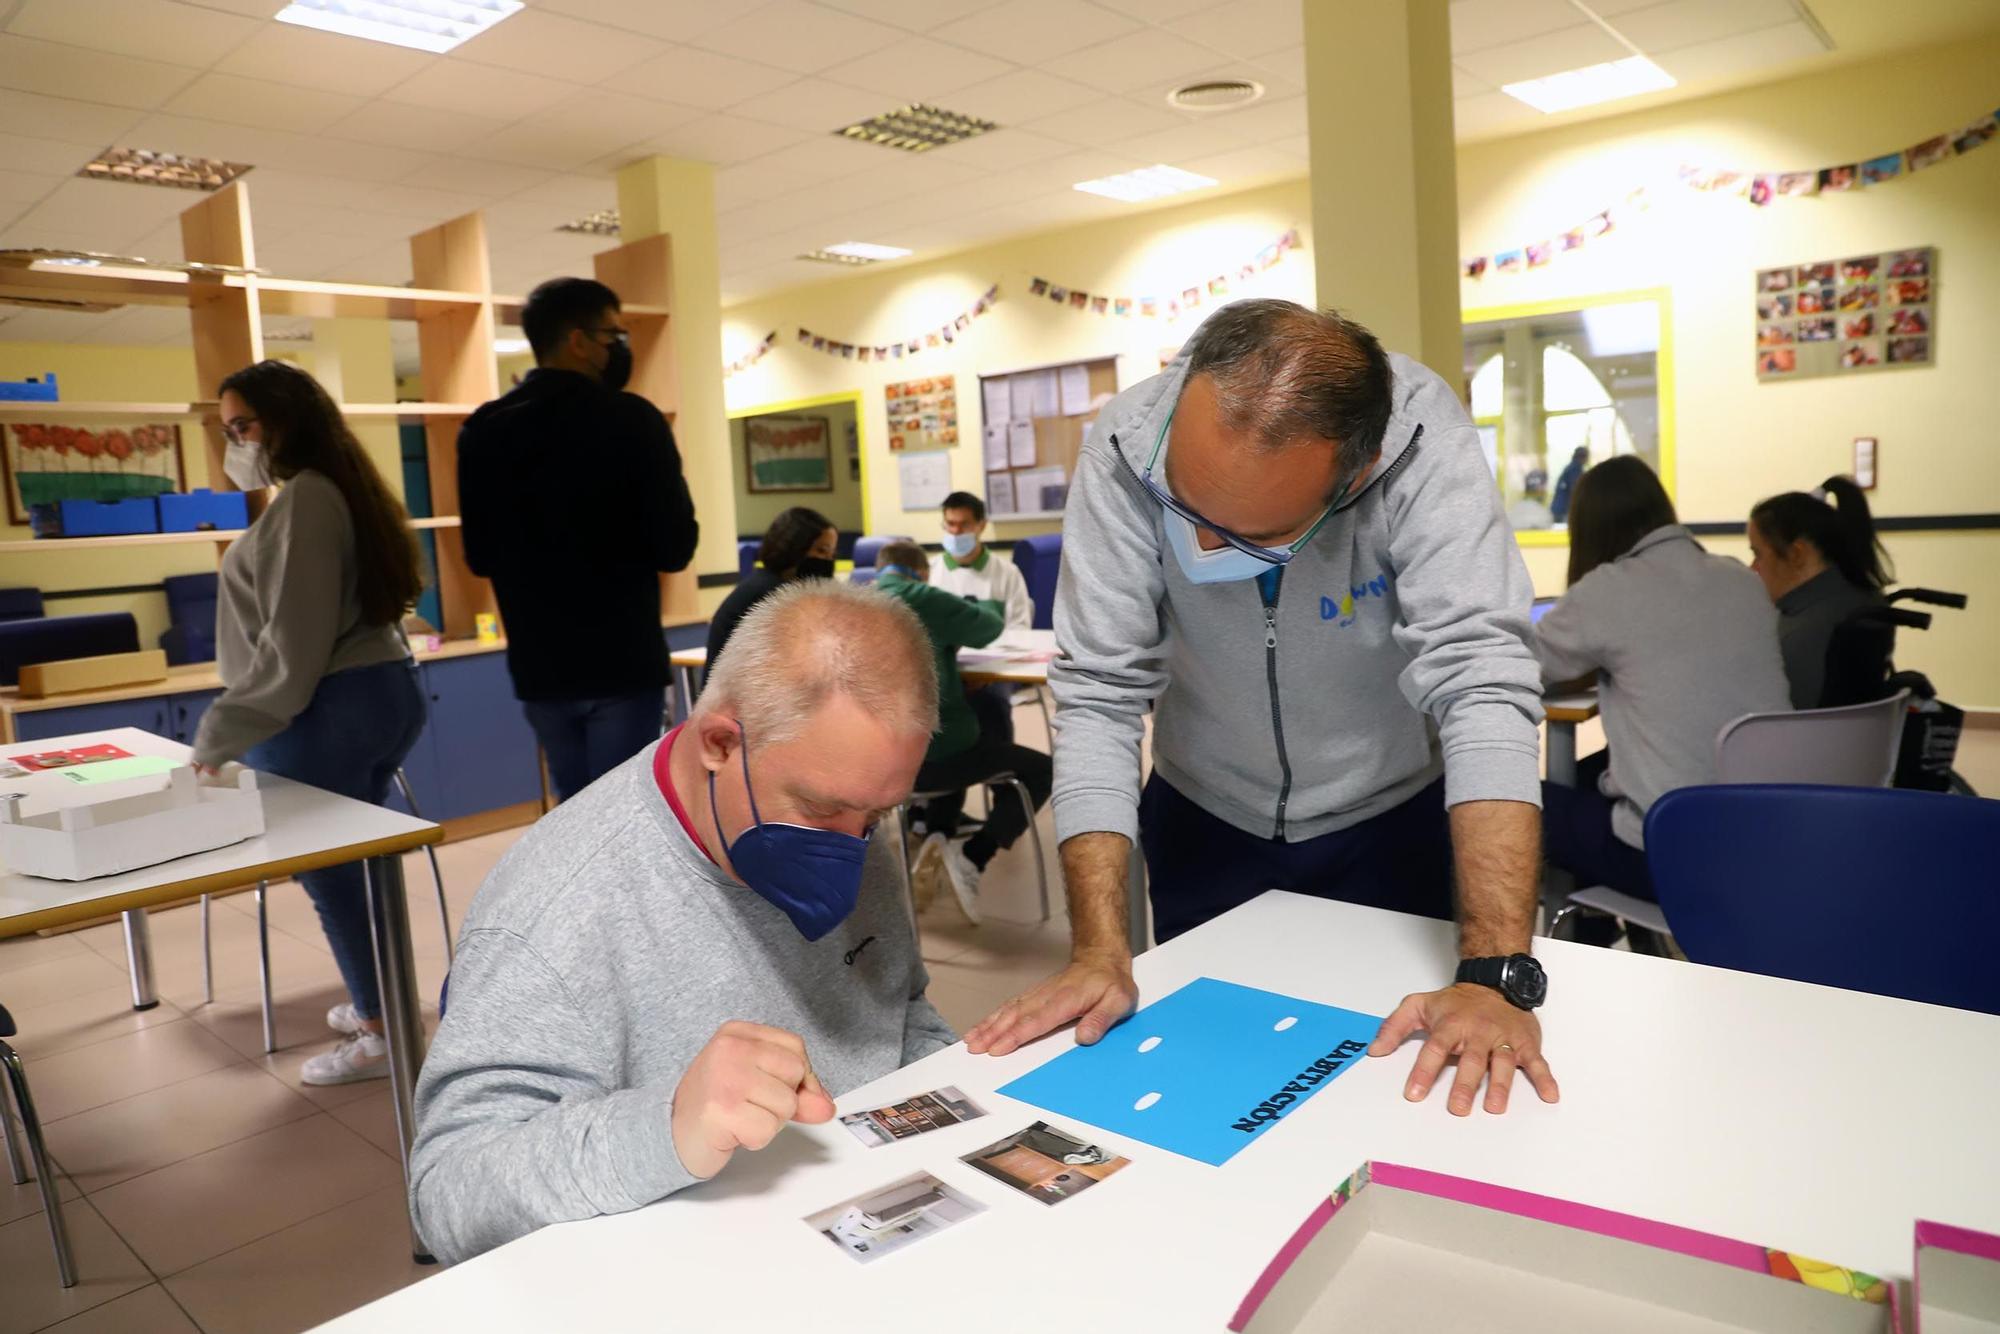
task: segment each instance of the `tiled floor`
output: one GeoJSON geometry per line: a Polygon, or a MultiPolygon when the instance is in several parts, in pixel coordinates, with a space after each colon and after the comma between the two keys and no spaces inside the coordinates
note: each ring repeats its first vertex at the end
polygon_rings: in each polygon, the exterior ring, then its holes
{"type": "MultiPolygon", "coordinates": [[[[0,1182],[0,1334],[56,1328],[66,1334],[274,1334],[303,1329],[425,1276],[410,1260],[390,1101],[383,1083],[307,1090],[297,1080],[300,1061],[326,1044],[323,1011],[344,997],[309,903],[295,886],[270,895],[280,1052],[264,1056],[257,1002],[254,901],[246,894],[218,901],[213,915],[217,1000],[201,1003],[197,912],[187,907],[153,915],[160,1007],[142,1015],[130,1010],[121,937],[115,924],[55,937],[0,941],[0,993],[20,1024],[19,1040],[60,1175],[81,1283],[67,1293],[57,1285],[37,1189],[0,1182]]],[[[1057,885],[1055,921],[1040,923],[1032,864],[1025,842],[996,860],[981,891],[986,925],[973,930],[944,894],[921,923],[933,1000],[960,1030],[1065,961],[1069,939],[1057,885]]],[[[440,853],[455,922],[515,833],[450,845],[440,853]]],[[[444,964],[426,863],[414,856],[407,865],[422,994],[435,995],[444,964]]],[[[2000,793],[2000,731],[1967,733],[1959,766],[1979,790],[2000,793]]],[[[1017,712],[1025,743],[1045,744],[1038,714],[1017,712]]],[[[1052,832],[1045,811],[1040,825],[1053,862],[1052,832]]]]}
{"type": "MultiPolygon", "coordinates": [[[[198,913],[190,906],[152,914],[154,964],[161,1005],[143,1014],[130,1010],[122,934],[115,923],[57,936],[0,941],[0,995],[21,1028],[17,1040],[57,1166],[81,1282],[66,1293],[57,1282],[37,1187],[0,1184],[0,1334],[51,1329],[67,1334],[282,1334],[314,1325],[434,1272],[412,1264],[389,1091],[382,1082],[309,1090],[298,1081],[301,1061],[330,1043],[323,1013],[345,996],[311,906],[296,885],[270,891],[271,946],[280,1051],[262,1054],[254,900],[248,893],[216,901],[212,911],[216,1001],[202,1003],[198,913]]],[[[981,889],[986,925],[971,929],[946,893],[922,922],[934,1002],[961,1030],[1067,959],[1068,940],[1048,814],[1042,814],[1057,920],[1042,924],[1027,841],[998,857],[981,889]]],[[[445,967],[429,868],[419,854],[406,860],[421,995],[435,996],[445,967]]],[[[518,835],[516,831],[447,846],[439,852],[455,925],[492,865],[518,835]]],[[[1038,712],[1017,711],[1025,744],[1047,745],[1038,712]]]]}

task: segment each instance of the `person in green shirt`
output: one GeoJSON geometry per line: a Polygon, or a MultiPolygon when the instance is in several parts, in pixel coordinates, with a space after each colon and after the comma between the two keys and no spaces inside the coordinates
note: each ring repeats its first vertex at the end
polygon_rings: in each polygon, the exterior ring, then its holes
{"type": "Polygon", "coordinates": [[[940,689],[940,722],[915,781],[916,790],[951,792],[929,801],[926,818],[930,831],[918,855],[914,875],[920,910],[944,878],[970,921],[978,923],[977,890],[982,873],[999,849],[1012,845],[1048,798],[1053,784],[1052,757],[982,729],[959,676],[956,655],[960,648],[981,648],[995,641],[1005,628],[1004,607],[1000,602],[959,596],[929,584],[929,559],[916,543],[899,541],[885,545],[877,555],[877,588],[909,605],[923,624],[935,650],[940,689]],[[1017,800],[996,799],[982,829],[962,841],[955,838],[966,787],[986,782],[1002,773],[1013,773],[1027,790],[1033,807],[1024,811],[1017,800]]]}

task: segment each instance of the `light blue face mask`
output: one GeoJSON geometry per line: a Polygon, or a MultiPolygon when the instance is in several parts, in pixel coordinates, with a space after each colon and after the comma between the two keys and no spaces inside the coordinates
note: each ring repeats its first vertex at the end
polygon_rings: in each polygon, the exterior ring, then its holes
{"type": "Polygon", "coordinates": [[[957,533],[945,532],[942,537],[942,548],[955,560],[963,560],[971,555],[978,544],[978,536],[973,533],[957,533]]]}
{"type": "Polygon", "coordinates": [[[1171,415],[1139,479],[1146,490],[1166,511],[1164,525],[1169,543],[1186,578],[1200,584],[1251,580],[1274,568],[1283,568],[1306,546],[1348,494],[1352,481],[1344,482],[1332,502],[1298,539],[1283,547],[1267,547],[1250,541],[1208,520],[1172,495],[1162,481],[1155,478],[1172,423],[1171,415]],[[1202,548],[1198,535],[1203,528],[1222,539],[1223,545],[1212,550],[1202,548]]]}
{"type": "Polygon", "coordinates": [[[856,906],[869,840],[835,831],[808,826],[762,821],[750,783],[746,738],[738,750],[753,823],[731,844],[722,831],[716,807],[714,772],[708,775],[709,796],[716,833],[736,874],[749,889],[783,912],[806,940],[815,942],[844,922],[856,906]]]}

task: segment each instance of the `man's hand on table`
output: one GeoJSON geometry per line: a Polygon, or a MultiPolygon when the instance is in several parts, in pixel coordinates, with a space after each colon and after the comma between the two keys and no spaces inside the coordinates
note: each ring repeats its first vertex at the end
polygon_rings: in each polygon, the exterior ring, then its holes
{"type": "Polygon", "coordinates": [[[696,1178],[705,1180],[717,1174],[738,1148],[758,1150],[768,1145],[787,1123],[823,1124],[834,1116],[834,1104],[811,1069],[802,1038],[784,1030],[741,1021],[724,1023],[691,1063],[674,1092],[670,1129],[681,1164],[696,1178]]]}
{"type": "Polygon", "coordinates": [[[1462,982],[1434,992],[1408,995],[1384,1022],[1368,1052],[1371,1056],[1387,1056],[1419,1029],[1427,1034],[1403,1094],[1410,1101],[1424,1101],[1450,1058],[1457,1057],[1458,1066],[1447,1109],[1456,1116],[1470,1115],[1483,1077],[1490,1076],[1484,1106],[1487,1113],[1505,1113],[1516,1068],[1522,1071],[1544,1102],[1558,1102],[1559,1088],[1541,1050],[1541,1027],[1534,1013],[1519,1009],[1490,987],[1462,982]]]}
{"type": "Polygon", "coordinates": [[[1137,994],[1130,957],[1120,952],[1078,955],[1067,968],[1030,991],[1007,1002],[970,1031],[964,1039],[970,1053],[1004,1056],[1072,1021],[1077,1021],[1076,1040],[1083,1045],[1092,1045],[1136,1007],[1137,994]]]}

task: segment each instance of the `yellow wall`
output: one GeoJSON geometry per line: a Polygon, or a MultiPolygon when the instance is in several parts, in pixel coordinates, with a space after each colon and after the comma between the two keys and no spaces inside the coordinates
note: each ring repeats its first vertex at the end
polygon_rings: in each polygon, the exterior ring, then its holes
{"type": "MultiPolygon", "coordinates": [[[[1992,367],[2000,336],[2000,147],[1854,194],[1778,200],[1761,210],[1736,197],[1690,191],[1673,180],[1682,162],[1776,170],[1840,163],[1879,154],[1970,121],[1993,106],[2000,40],[1987,39],[1681,104],[1463,148],[1460,155],[1461,250],[1485,255],[1560,232],[1653,179],[1655,205],[1606,237],[1534,271],[1461,283],[1463,304],[1477,308],[1655,287],[1670,288],[1675,359],[1678,506],[1686,520],[1742,522],[1755,501],[1779,491],[1808,488],[1851,467],[1853,437],[1880,438],[1879,486],[1870,499],[1880,516],[2000,513],[2000,451],[1990,445],[2000,397],[1992,367]],[[1934,366],[1774,383],[1754,376],[1754,273],[1761,268],[1928,244],[1939,249],[1934,366]]],[[[1905,634],[1903,659],[1924,670],[1957,702],[2000,706],[2000,531],[1892,535],[1886,540],[1904,581],[1968,592],[1971,610],[1940,614],[1931,632],[1905,634]]],[[[1566,548],[1527,551],[1539,591],[1560,592],[1566,548]]],[[[1748,557],[1741,540],[1710,539],[1711,548],[1748,557]]]]}
{"type": "Polygon", "coordinates": [[[747,460],[744,448],[744,418],[732,417],[729,423],[731,462],[734,481],[735,532],[739,538],[761,537],[779,513],[796,505],[817,509],[843,532],[857,532],[863,528],[862,489],[850,466],[847,439],[856,422],[855,404],[849,399],[787,409],[784,414],[827,419],[832,453],[833,490],[826,492],[796,492],[750,493],[747,482],[747,460]]]}
{"type": "MultiPolygon", "coordinates": [[[[1032,235],[929,261],[906,263],[740,304],[724,312],[723,360],[732,362],[776,328],[779,342],[762,360],[725,381],[732,413],[776,402],[859,389],[862,393],[867,530],[873,533],[922,531],[934,517],[927,508],[905,514],[888,437],[883,385],[949,373],[957,378],[961,445],[951,453],[954,486],[984,495],[978,375],[1042,365],[1116,356],[1121,389],[1158,372],[1162,349],[1178,348],[1208,308],[1175,322],[1079,312],[1028,295],[1032,277],[1111,296],[1174,293],[1225,272],[1232,296],[1278,296],[1310,302],[1314,283],[1311,257],[1295,253],[1249,282],[1237,282],[1237,269],[1288,229],[1297,227],[1310,245],[1308,190],[1303,180],[1221,197],[1198,197],[1184,206],[1032,235]],[[951,321],[996,282],[1002,300],[948,346],[882,365],[834,358],[797,344],[798,327],[856,344],[890,344],[951,321]]],[[[1054,529],[1047,521],[995,525],[1002,539],[1054,529]]]]}

